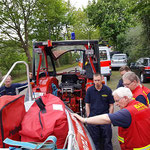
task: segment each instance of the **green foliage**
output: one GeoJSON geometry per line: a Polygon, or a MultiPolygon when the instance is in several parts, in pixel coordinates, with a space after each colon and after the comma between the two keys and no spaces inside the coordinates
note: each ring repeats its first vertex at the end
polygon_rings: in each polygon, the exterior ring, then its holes
{"type": "Polygon", "coordinates": [[[66,53],[62,56],[61,56],[59,60],[60,64],[64,65],[68,64],[72,64],[76,62],[76,58],[79,58],[80,57],[79,53],[72,53],[74,52],[70,53],[69,52],[67,53],[66,53]]]}
{"type": "Polygon", "coordinates": [[[117,37],[120,33],[124,33],[129,26],[130,26],[131,18],[132,16],[128,13],[128,9],[129,5],[128,3],[122,0],[110,0],[112,1],[104,0],[100,0],[95,3],[95,1],[87,7],[88,16],[91,24],[95,26],[100,28],[100,34],[102,39],[112,41],[116,49],[117,49],[117,37]]]}
{"type": "Polygon", "coordinates": [[[64,23],[66,18],[67,8],[67,4],[61,0],[38,0],[37,3],[37,10],[34,15],[35,16],[34,23],[34,31],[31,37],[29,38],[34,39],[35,39],[39,41],[44,41],[48,39],[56,40],[60,40],[60,32],[62,31],[64,23]]]}
{"type": "Polygon", "coordinates": [[[118,45],[117,43],[117,49],[118,51],[123,53],[124,51],[125,48],[126,50],[126,35],[124,33],[120,33],[117,37],[117,41],[118,45]]]}
{"type": "Polygon", "coordinates": [[[73,24],[74,30],[74,31],[76,34],[76,39],[80,40],[83,39],[99,39],[99,29],[94,27],[94,26],[89,24],[89,20],[87,16],[87,12],[85,11],[81,11],[81,9],[79,9],[79,10],[75,12],[75,23],[73,24]]]}
{"type": "Polygon", "coordinates": [[[144,28],[143,27],[144,31],[143,29],[145,35],[147,36],[146,38],[148,46],[150,47],[150,1],[148,0],[141,0],[143,1],[137,0],[133,0],[132,3],[133,3],[131,11],[132,11],[132,13],[136,14],[137,19],[140,19],[142,23],[144,28]]]}
{"type": "Polygon", "coordinates": [[[131,28],[127,33],[125,36],[126,36],[126,41],[124,42],[125,44],[124,48],[124,52],[129,54],[129,62],[133,62],[137,60],[138,58],[143,57],[150,56],[150,52],[148,47],[146,47],[146,35],[142,33],[144,33],[144,31],[143,26],[141,24],[137,24],[139,25],[134,28],[131,28]]]}
{"type": "Polygon", "coordinates": [[[70,57],[69,53],[67,53],[64,55],[59,59],[60,61],[59,60],[60,63],[61,64],[65,64],[63,65],[69,64],[69,57],[70,57]]]}
{"type": "MultiPolygon", "coordinates": [[[[0,27],[1,33],[3,40],[9,40],[19,43],[17,44],[18,48],[23,49],[23,51],[28,59],[30,69],[30,71],[32,66],[31,63],[31,56],[29,50],[29,35],[32,30],[32,25],[34,21],[33,16],[34,10],[35,12],[36,1],[32,0],[4,0],[0,1],[0,27]]],[[[9,48],[9,45],[8,46],[9,48]]]]}
{"type": "MultiPolygon", "coordinates": [[[[0,54],[0,70],[2,70],[2,74],[4,75],[11,67],[13,64],[14,63],[17,61],[27,61],[27,60],[24,53],[22,53],[23,50],[22,49],[18,49],[18,43],[13,41],[1,41],[0,54]]],[[[25,70],[25,66],[23,65],[24,66],[19,65],[15,65],[17,66],[15,67],[13,72],[12,73],[12,74],[16,74],[14,73],[16,72],[25,70]]]]}
{"type": "Polygon", "coordinates": [[[133,1],[129,1],[130,5],[129,9],[128,9],[130,14],[133,14],[134,17],[132,19],[135,23],[133,24],[134,26],[128,30],[127,31],[125,34],[122,34],[117,37],[118,39],[119,46],[121,50],[122,51],[128,54],[129,54],[129,63],[132,62],[136,61],[138,58],[143,57],[150,56],[150,14],[150,1],[144,0],[141,1],[137,0],[131,0],[133,1]],[[136,22],[136,27],[135,25],[136,22]]]}

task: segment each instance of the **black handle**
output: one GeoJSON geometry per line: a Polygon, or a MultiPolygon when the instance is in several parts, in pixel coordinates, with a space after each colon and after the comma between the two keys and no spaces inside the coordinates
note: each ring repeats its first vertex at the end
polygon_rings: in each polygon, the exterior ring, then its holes
{"type": "Polygon", "coordinates": [[[45,105],[42,100],[41,96],[37,99],[35,100],[37,101],[35,101],[38,106],[39,107],[41,112],[44,113],[46,113],[45,105]]]}

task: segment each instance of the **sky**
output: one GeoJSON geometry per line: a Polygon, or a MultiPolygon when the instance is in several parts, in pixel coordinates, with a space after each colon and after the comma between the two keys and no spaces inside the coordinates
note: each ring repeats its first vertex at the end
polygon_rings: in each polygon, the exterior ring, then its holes
{"type": "Polygon", "coordinates": [[[85,7],[88,5],[88,0],[70,0],[70,1],[73,7],[74,5],[78,10],[78,8],[82,8],[82,6],[85,7]]]}

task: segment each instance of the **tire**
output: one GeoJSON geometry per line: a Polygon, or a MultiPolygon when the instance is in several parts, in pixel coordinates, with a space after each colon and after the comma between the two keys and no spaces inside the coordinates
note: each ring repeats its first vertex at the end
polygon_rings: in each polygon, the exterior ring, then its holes
{"type": "Polygon", "coordinates": [[[140,80],[143,84],[144,82],[145,84],[146,80],[143,73],[141,73],[140,76],[140,80]]]}

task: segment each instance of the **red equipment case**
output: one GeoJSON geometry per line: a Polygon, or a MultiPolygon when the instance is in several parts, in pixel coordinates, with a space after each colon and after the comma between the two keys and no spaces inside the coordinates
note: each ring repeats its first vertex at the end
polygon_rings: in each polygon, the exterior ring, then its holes
{"type": "Polygon", "coordinates": [[[22,122],[22,129],[20,132],[21,137],[21,141],[26,142],[44,142],[48,136],[52,135],[56,136],[57,140],[57,144],[56,142],[58,148],[63,148],[64,143],[68,133],[68,127],[67,116],[65,112],[65,106],[63,102],[57,97],[51,94],[46,94],[35,101],[35,103],[34,103],[26,114],[22,122]]]}
{"type": "Polygon", "coordinates": [[[21,123],[23,118],[25,114],[24,99],[24,95],[20,96],[20,95],[11,96],[5,95],[1,97],[0,98],[0,148],[5,148],[9,146],[3,143],[4,139],[8,137],[9,138],[15,140],[20,141],[21,137],[20,139],[19,131],[21,128],[21,123]]]}

